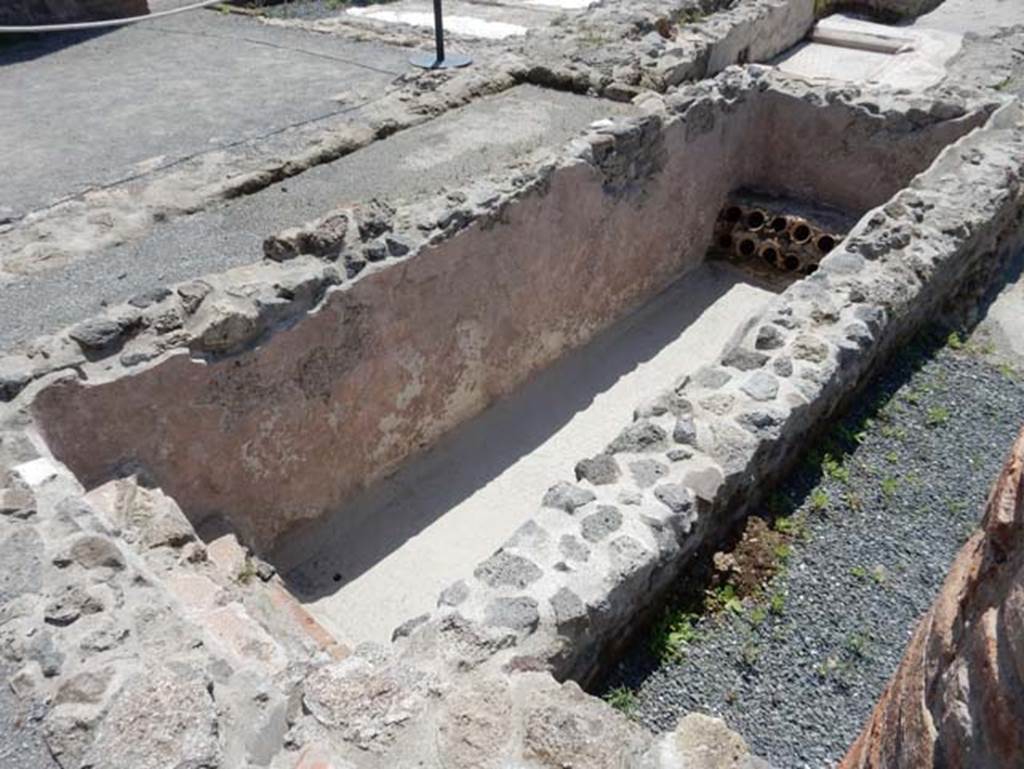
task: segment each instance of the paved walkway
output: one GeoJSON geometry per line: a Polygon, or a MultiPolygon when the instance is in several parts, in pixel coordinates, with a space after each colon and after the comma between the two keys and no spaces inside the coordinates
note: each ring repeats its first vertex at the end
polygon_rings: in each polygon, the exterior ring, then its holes
{"type": "Polygon", "coordinates": [[[0,156],[5,177],[0,189],[0,206],[20,215],[100,185],[108,185],[187,158],[355,108],[375,97],[394,77],[409,70],[407,50],[265,25],[255,19],[205,9],[91,35],[67,34],[25,38],[0,48],[0,102],[8,107],[0,124],[0,156]],[[343,104],[334,98],[343,92],[347,101],[343,104]]]}

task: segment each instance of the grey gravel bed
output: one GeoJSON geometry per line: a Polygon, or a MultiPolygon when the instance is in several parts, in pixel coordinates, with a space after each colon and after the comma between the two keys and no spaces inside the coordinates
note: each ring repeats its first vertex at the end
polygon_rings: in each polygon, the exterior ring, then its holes
{"type": "Polygon", "coordinates": [[[814,449],[773,497],[775,507],[807,512],[806,534],[794,542],[786,568],[773,579],[765,595],[784,595],[784,605],[776,614],[748,600],[740,612],[728,612],[696,622],[698,635],[679,662],[659,664],[643,641],[634,646],[607,683],[607,690],[624,686],[636,690],[627,707],[636,720],[657,731],[670,730],[684,713],[696,710],[718,715],[743,735],[755,751],[777,768],[834,766],[860,729],[897,664],[917,621],[933,600],[959,547],[978,521],[987,493],[1024,418],[1024,387],[1014,376],[964,350],[917,348],[876,379],[834,433],[848,450],[844,462],[848,480],[839,472],[824,473],[814,449]]]}

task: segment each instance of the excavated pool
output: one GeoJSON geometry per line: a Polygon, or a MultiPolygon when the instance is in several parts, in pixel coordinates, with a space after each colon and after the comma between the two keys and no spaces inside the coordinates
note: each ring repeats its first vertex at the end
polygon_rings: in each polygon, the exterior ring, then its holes
{"type": "MultiPolygon", "coordinates": [[[[344,644],[389,639],[396,625],[433,610],[438,593],[499,547],[532,516],[536,500],[582,457],[600,453],[631,418],[639,400],[671,388],[716,360],[755,324],[775,293],[813,273],[854,224],[929,166],[942,149],[985,121],[988,114],[947,107],[883,112],[872,102],[823,101],[805,86],[759,73],[738,90],[730,80],[711,95],[697,87],[673,106],[683,118],[598,123],[569,160],[542,166],[503,193],[469,191],[474,213],[440,214],[440,228],[418,249],[401,233],[402,217],[344,211],[314,224],[292,242],[346,266],[340,285],[328,289],[313,311],[248,337],[239,350],[220,343],[241,319],[207,301],[199,313],[216,332],[126,374],[59,379],[39,389],[31,408],[50,449],[88,488],[134,472],[175,499],[199,533],[229,531],[278,568],[291,592],[344,644]],[[346,251],[353,237],[375,239],[399,259],[353,259],[346,251]]],[[[276,294],[287,303],[297,291],[276,294]]]]}

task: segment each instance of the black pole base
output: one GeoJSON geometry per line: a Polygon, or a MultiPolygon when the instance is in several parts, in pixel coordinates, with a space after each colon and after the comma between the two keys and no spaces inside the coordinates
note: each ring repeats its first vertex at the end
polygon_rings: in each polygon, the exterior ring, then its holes
{"type": "Polygon", "coordinates": [[[410,57],[410,62],[415,66],[427,69],[453,69],[467,66],[472,63],[472,59],[466,55],[455,53],[449,53],[443,59],[439,60],[434,52],[423,52],[410,57]]]}

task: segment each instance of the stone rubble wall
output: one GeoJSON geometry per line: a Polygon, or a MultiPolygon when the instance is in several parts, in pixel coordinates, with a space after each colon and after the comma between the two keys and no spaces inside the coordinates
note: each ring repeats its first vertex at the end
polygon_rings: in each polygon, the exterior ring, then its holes
{"type": "MultiPolygon", "coordinates": [[[[360,118],[323,122],[174,166],[115,188],[94,191],[40,211],[19,211],[12,222],[0,225],[0,280],[64,264],[110,246],[140,239],[162,222],[200,210],[214,202],[252,193],[323,163],[330,162],[406,128],[414,127],[481,97],[506,90],[522,82],[629,101],[650,91],[660,92],[686,81],[712,76],[731,64],[768,61],[797,43],[808,33],[815,19],[815,0],[748,0],[708,3],[616,0],[567,17],[564,24],[535,31],[520,43],[513,42],[488,52],[486,68],[422,73],[400,77],[381,99],[366,108],[360,118]]],[[[874,0],[880,11],[905,9],[906,0],[874,0]]],[[[5,390],[0,369],[0,399],[5,390]]]]}
{"type": "Polygon", "coordinates": [[[645,91],[663,92],[682,83],[712,77],[731,65],[766,62],[793,46],[809,32],[814,20],[814,0],[744,0],[706,4],[650,2],[644,3],[601,3],[574,17],[571,22],[534,31],[513,51],[520,57],[524,80],[541,85],[597,94],[613,99],[628,101],[645,91]]]}
{"type": "Polygon", "coordinates": [[[895,348],[957,298],[977,299],[1008,257],[1024,242],[1024,121],[1018,104],[1004,107],[986,126],[947,148],[933,166],[885,204],[868,213],[814,275],[788,288],[758,322],[727,348],[719,364],[701,370],[670,391],[637,405],[635,419],[601,455],[580,459],[574,475],[548,490],[535,517],[468,577],[441,593],[436,619],[419,618],[425,634],[456,616],[481,626],[511,630],[517,642],[495,658],[509,669],[552,669],[556,677],[589,682],[684,569],[690,552],[717,540],[746,515],[798,455],[797,448],[845,402],[895,348]]]}
{"type": "Polygon", "coordinates": [[[48,342],[34,359],[7,359],[6,365],[27,383],[34,367],[70,369],[65,375],[36,384],[24,398],[52,451],[90,487],[119,474],[124,466],[140,466],[198,523],[211,514],[223,516],[243,540],[265,553],[292,527],[342,507],[347,499],[519,384],[530,374],[586,340],[702,261],[718,208],[730,189],[757,184],[861,211],[878,204],[931,161],[940,148],[985,118],[955,102],[924,102],[909,115],[837,98],[819,101],[810,87],[760,71],[724,74],[713,86],[688,88],[672,98],[674,112],[601,124],[564,154],[517,175],[396,212],[381,204],[334,212],[311,225],[282,233],[267,242],[268,264],[223,275],[217,291],[210,282],[197,282],[117,308],[48,342]]]}
{"type": "Polygon", "coordinates": [[[40,730],[48,750],[61,769],[163,769],[175,765],[215,769],[381,769],[403,765],[430,769],[496,769],[513,765],[557,768],[573,765],[597,769],[767,769],[721,721],[695,715],[683,720],[677,730],[657,738],[572,683],[560,684],[542,672],[509,675],[481,667],[507,639],[456,623],[447,628],[441,645],[401,653],[367,646],[350,653],[333,645],[291,599],[282,599],[279,579],[228,536],[201,543],[175,503],[139,477],[118,480],[86,493],[68,469],[50,460],[19,431],[0,432],[0,551],[5,569],[0,581],[0,664],[15,671],[6,684],[26,704],[33,731],[40,730]]]}
{"type": "Polygon", "coordinates": [[[996,769],[1018,765],[1024,753],[1024,591],[1024,435],[1022,431],[991,494],[981,527],[962,548],[937,599],[919,624],[900,665],[863,729],[839,769],[903,769],[938,765],[996,769]]]}
{"type": "Polygon", "coordinates": [[[127,767],[159,769],[169,766],[239,767],[247,755],[262,763],[270,760],[286,729],[287,698],[273,682],[293,674],[288,659],[331,658],[293,629],[294,644],[285,652],[289,632],[280,632],[272,639],[243,605],[239,587],[218,569],[173,501],[156,491],[137,489],[123,516],[104,516],[71,474],[46,458],[19,432],[0,433],[0,551],[5,569],[0,589],[0,659],[15,674],[6,682],[21,699],[35,704],[31,711],[54,759],[60,767],[127,767]],[[231,723],[248,724],[252,729],[231,728],[231,723]]]}

